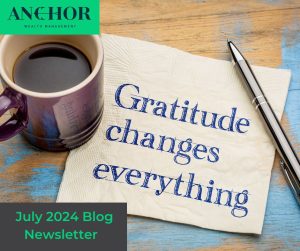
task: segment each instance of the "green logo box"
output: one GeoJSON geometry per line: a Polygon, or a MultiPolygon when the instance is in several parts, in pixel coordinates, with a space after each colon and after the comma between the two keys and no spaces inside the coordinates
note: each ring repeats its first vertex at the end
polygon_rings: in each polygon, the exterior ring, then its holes
{"type": "Polygon", "coordinates": [[[63,35],[75,35],[100,34],[100,0],[75,0],[77,1],[66,0],[2,0],[0,10],[0,34],[7,34],[30,35],[58,34],[63,35]]]}

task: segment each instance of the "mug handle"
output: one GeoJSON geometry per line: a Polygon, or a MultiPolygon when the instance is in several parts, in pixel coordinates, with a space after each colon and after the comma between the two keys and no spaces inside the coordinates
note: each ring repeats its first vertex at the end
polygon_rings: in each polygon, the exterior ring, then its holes
{"type": "Polygon", "coordinates": [[[2,94],[0,96],[0,117],[6,112],[10,109],[17,109],[17,111],[11,116],[12,117],[0,126],[0,141],[3,141],[8,139],[14,136],[23,130],[27,125],[28,121],[27,108],[26,99],[24,95],[20,94],[9,88],[6,88],[2,94]]]}

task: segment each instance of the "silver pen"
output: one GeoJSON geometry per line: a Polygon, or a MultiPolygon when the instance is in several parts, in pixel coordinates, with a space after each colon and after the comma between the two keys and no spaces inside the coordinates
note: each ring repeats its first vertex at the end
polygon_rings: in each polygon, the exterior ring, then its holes
{"type": "Polygon", "coordinates": [[[300,163],[296,153],[283,130],[276,116],[262,90],[250,66],[247,61],[237,48],[232,41],[228,41],[228,46],[231,53],[233,63],[244,83],[244,85],[255,108],[261,116],[262,120],[263,120],[269,134],[272,139],[275,146],[281,157],[280,165],[285,176],[294,194],[297,201],[300,205],[300,163]]]}

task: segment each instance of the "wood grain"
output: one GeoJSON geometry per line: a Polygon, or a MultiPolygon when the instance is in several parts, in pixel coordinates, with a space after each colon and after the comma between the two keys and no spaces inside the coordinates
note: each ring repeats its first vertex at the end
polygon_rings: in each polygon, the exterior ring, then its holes
{"type": "MultiPolygon", "coordinates": [[[[267,0],[261,1],[240,1],[162,0],[101,0],[101,32],[132,37],[170,46],[195,54],[221,59],[229,59],[225,43],[227,38],[233,39],[238,45],[252,64],[292,69],[293,75],[282,123],[298,153],[300,152],[300,1],[267,0]]],[[[259,236],[225,233],[172,223],[138,217],[128,217],[128,250],[290,250],[300,250],[300,211],[279,169],[277,155],[273,170],[263,233],[259,236]]],[[[19,136],[0,144],[0,201],[55,201],[62,174],[67,153],[50,153],[41,151],[27,144],[21,137],[19,136]]]]}

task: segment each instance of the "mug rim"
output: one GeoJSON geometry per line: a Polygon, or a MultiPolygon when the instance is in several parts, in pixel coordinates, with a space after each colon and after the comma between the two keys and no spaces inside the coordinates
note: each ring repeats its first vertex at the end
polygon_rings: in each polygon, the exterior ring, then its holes
{"type": "Polygon", "coordinates": [[[47,93],[31,91],[19,86],[12,81],[7,75],[5,71],[4,67],[2,63],[2,58],[4,54],[3,50],[4,50],[5,45],[11,37],[17,36],[19,35],[4,35],[0,43],[0,74],[3,79],[8,86],[17,91],[25,95],[40,98],[55,98],[65,96],[75,92],[81,89],[90,83],[95,77],[101,69],[103,64],[104,54],[103,45],[99,35],[85,35],[91,38],[95,41],[98,52],[96,63],[88,77],[76,85],[68,89],[56,92],[47,93]]]}

